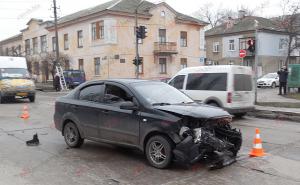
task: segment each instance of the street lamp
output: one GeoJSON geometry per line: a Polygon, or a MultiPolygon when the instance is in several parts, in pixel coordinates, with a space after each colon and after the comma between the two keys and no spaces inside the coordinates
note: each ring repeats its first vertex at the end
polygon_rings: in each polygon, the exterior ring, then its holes
{"type": "Polygon", "coordinates": [[[254,82],[255,86],[255,104],[257,104],[257,87],[258,71],[258,48],[259,50],[258,45],[259,47],[258,38],[258,23],[260,23],[256,20],[253,20],[256,22],[254,23],[255,29],[255,60],[254,64],[255,76],[254,82]]]}

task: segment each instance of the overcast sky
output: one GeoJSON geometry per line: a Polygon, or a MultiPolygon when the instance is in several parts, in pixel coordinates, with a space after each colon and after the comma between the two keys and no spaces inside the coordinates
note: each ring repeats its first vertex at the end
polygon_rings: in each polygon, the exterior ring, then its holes
{"type": "MultiPolygon", "coordinates": [[[[19,33],[20,30],[26,27],[26,23],[32,18],[39,18],[45,20],[49,20],[53,19],[52,12],[53,10],[51,9],[53,0],[0,0],[0,40],[2,40],[19,33]]],[[[223,8],[238,10],[241,6],[246,7],[251,9],[255,9],[263,3],[267,5],[265,9],[261,11],[255,13],[261,16],[273,16],[280,15],[282,11],[281,10],[280,5],[282,0],[214,0],[213,3],[219,6],[221,4],[223,8]]],[[[109,0],[57,0],[57,3],[60,8],[58,12],[60,17],[71,13],[103,3],[109,0]]],[[[210,0],[165,0],[170,5],[176,10],[182,13],[190,15],[199,9],[203,4],[208,3],[213,1],[210,0]]],[[[157,0],[148,0],[155,3],[160,2],[157,0]]]]}

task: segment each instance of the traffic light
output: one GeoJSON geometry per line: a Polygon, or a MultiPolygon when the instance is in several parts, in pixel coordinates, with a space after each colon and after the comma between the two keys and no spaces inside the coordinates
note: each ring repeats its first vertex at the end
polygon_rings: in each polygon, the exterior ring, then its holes
{"type": "Polygon", "coordinates": [[[255,40],[249,39],[247,42],[248,46],[248,50],[251,52],[255,52],[255,40]]]}
{"type": "Polygon", "coordinates": [[[136,34],[137,38],[142,39],[146,38],[147,36],[146,37],[147,29],[145,26],[138,26],[140,27],[136,27],[136,34]]]}
{"type": "Polygon", "coordinates": [[[142,56],[141,58],[140,56],[138,60],[136,60],[136,57],[133,61],[133,64],[137,66],[137,65],[141,65],[143,62],[142,56]]]}

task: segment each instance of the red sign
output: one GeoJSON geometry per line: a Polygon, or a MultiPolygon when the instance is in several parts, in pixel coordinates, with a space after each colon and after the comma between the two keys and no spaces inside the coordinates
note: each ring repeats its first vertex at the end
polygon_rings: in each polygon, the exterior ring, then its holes
{"type": "Polygon", "coordinates": [[[246,55],[246,50],[240,50],[239,54],[240,58],[244,58],[246,55]]]}

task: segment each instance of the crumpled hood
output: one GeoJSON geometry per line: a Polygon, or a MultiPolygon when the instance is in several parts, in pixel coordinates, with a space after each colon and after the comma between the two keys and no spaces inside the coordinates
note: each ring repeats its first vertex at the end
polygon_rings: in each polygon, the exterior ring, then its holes
{"type": "Polygon", "coordinates": [[[226,117],[230,116],[230,114],[222,109],[220,108],[210,106],[206,105],[192,104],[182,104],[180,105],[173,105],[155,106],[154,108],[159,110],[176,113],[179,114],[186,116],[190,116],[196,118],[208,118],[226,117]]]}

